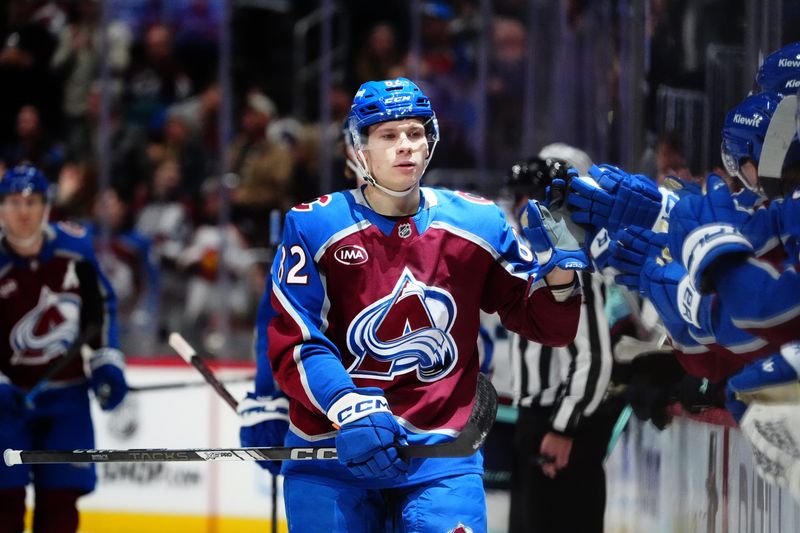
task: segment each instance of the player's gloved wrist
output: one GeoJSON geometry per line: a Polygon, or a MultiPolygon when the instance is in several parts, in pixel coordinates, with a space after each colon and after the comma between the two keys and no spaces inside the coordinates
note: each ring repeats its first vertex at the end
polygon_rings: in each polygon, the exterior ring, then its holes
{"type": "Polygon", "coordinates": [[[124,373],[125,367],[124,356],[120,350],[110,347],[104,347],[96,350],[89,362],[91,375],[89,382],[102,409],[107,410],[112,410],[120,404],[127,393],[128,388],[124,373]]]}
{"type": "MultiPolygon", "coordinates": [[[[289,400],[281,391],[276,391],[272,395],[260,396],[250,391],[238,405],[236,410],[240,417],[240,442],[243,447],[267,447],[283,445],[289,425],[289,400]]],[[[281,466],[281,461],[258,461],[259,466],[270,471],[274,475],[279,475],[281,466]]]]}
{"type": "Polygon", "coordinates": [[[346,466],[354,477],[362,479],[383,479],[401,481],[407,480],[408,464],[400,455],[397,448],[407,444],[405,432],[392,415],[381,389],[370,387],[348,391],[335,400],[327,412],[328,418],[339,427],[335,442],[339,461],[346,466]]]}
{"type": "Polygon", "coordinates": [[[650,257],[658,257],[667,244],[667,236],[663,233],[656,233],[652,231],[634,226],[631,226],[613,233],[609,247],[609,254],[608,265],[616,269],[620,273],[615,276],[616,282],[627,287],[632,290],[640,290],[640,279],[643,265],[650,257]]]}
{"type": "Polygon", "coordinates": [[[612,232],[629,225],[635,225],[647,228],[653,227],[664,209],[662,195],[653,181],[645,176],[631,175],[612,165],[600,165],[589,168],[589,177],[579,177],[570,181],[570,192],[567,201],[573,211],[573,219],[576,223],[591,225],[597,230],[605,228],[612,232]]]}
{"type": "Polygon", "coordinates": [[[726,390],[726,407],[738,421],[743,416],[747,406],[746,400],[748,396],[760,394],[769,395],[769,390],[784,385],[797,382],[800,374],[800,343],[791,343],[783,346],[780,354],[775,354],[749,364],[739,372],[728,379],[726,390]]]}
{"type": "Polygon", "coordinates": [[[736,257],[754,252],[752,245],[736,226],[725,223],[714,223],[698,227],[686,236],[681,249],[681,259],[693,284],[697,287],[704,286],[704,275],[707,269],[717,261],[724,260],[725,256],[736,257]]]}
{"type": "Polygon", "coordinates": [[[549,211],[535,200],[530,200],[521,211],[520,223],[523,233],[530,244],[539,264],[539,277],[545,276],[556,267],[566,270],[582,270],[592,268],[586,251],[582,249],[577,240],[568,229],[566,220],[562,217],[557,221],[549,211]]]}

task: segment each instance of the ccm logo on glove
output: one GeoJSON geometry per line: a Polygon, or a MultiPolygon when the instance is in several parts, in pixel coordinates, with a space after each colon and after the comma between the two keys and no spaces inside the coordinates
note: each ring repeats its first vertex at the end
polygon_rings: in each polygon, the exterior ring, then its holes
{"type": "Polygon", "coordinates": [[[355,415],[359,415],[355,419],[361,418],[373,412],[384,411],[388,410],[388,404],[384,398],[375,398],[361,401],[352,406],[348,406],[338,413],[337,417],[337,421],[340,425],[346,423],[349,419],[355,415]]]}
{"type": "Polygon", "coordinates": [[[382,395],[380,389],[367,388],[359,389],[360,392],[365,392],[368,394],[362,394],[358,392],[350,392],[345,394],[335,401],[328,411],[328,417],[336,426],[341,426],[347,423],[355,421],[377,412],[390,412],[387,400],[382,395]]]}

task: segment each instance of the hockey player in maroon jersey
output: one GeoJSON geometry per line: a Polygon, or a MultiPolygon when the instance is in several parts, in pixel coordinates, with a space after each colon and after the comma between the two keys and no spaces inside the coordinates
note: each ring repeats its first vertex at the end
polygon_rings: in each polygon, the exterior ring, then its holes
{"type": "Polygon", "coordinates": [[[580,288],[572,269],[585,268],[587,262],[559,250],[559,238],[546,233],[537,205],[529,205],[527,232],[538,232],[536,255],[517,238],[501,210],[492,202],[470,194],[423,187],[419,184],[438,140],[438,124],[429,100],[413,82],[403,78],[364,83],[356,94],[347,122],[357,166],[367,184],[353,190],[327,195],[293,208],[286,218],[283,239],[271,271],[271,310],[258,325],[268,333],[268,357],[276,380],[290,401],[287,445],[336,446],[340,461],[285,461],[282,468],[289,531],[421,531],[486,531],[481,452],[465,458],[401,459],[397,449],[406,444],[432,444],[453,439],[464,425],[471,410],[480,365],[477,347],[480,311],[498,312],[506,328],[548,345],[565,345],[575,337],[580,308],[580,288]]]}
{"type": "MultiPolygon", "coordinates": [[[[0,244],[0,448],[92,449],[94,444],[88,389],[92,389],[102,408],[110,411],[121,402],[127,391],[123,355],[118,349],[114,294],[110,285],[99,269],[90,239],[81,227],[47,223],[49,208],[48,184],[42,173],[32,166],[22,165],[8,170],[0,180],[0,218],[3,234],[0,244]],[[82,357],[74,357],[61,371],[40,383],[50,367],[59,364],[72,344],[86,336],[87,331],[96,333],[85,340],[93,350],[88,378],[84,373],[82,357]],[[30,390],[42,391],[34,397],[30,390]]],[[[95,468],[82,465],[19,465],[14,467],[0,466],[0,533],[22,533],[25,508],[25,487],[32,482],[35,490],[33,529],[36,533],[68,533],[78,531],[77,498],[95,489],[95,468]]]]}

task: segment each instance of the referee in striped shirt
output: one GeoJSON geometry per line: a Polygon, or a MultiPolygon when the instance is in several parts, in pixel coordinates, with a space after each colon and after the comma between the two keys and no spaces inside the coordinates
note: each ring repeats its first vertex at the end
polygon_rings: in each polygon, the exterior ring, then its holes
{"type": "MultiPolygon", "coordinates": [[[[604,311],[604,279],[600,273],[579,272],[584,294],[578,331],[575,340],[566,347],[556,348],[540,345],[514,334],[509,341],[510,359],[513,369],[513,389],[519,415],[515,429],[511,486],[510,533],[552,533],[559,532],[602,533],[606,491],[603,464],[611,432],[623,404],[617,399],[605,400],[613,363],[609,326],[604,311]]],[[[533,158],[513,166],[508,183],[515,192],[515,206],[530,198],[543,199],[545,189],[552,179],[566,173],[566,162],[551,159],[533,158]]]]}

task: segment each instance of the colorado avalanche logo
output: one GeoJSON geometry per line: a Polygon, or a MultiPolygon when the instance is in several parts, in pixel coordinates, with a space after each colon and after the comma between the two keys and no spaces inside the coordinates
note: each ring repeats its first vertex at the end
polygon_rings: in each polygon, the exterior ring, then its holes
{"type": "Polygon", "coordinates": [[[391,380],[393,376],[416,370],[419,380],[428,382],[435,381],[447,375],[455,365],[458,357],[457,347],[450,332],[456,317],[456,308],[452,296],[442,289],[427,286],[416,280],[409,270],[405,268],[392,293],[364,309],[353,321],[348,330],[347,342],[350,352],[356,356],[356,360],[347,370],[354,377],[391,380]],[[369,359],[390,365],[369,365],[369,359]],[[369,368],[375,366],[382,368],[369,368]]]}
{"type": "Polygon", "coordinates": [[[55,293],[46,286],[42,288],[37,305],[22,317],[13,327],[10,334],[10,344],[14,351],[11,361],[11,365],[37,365],[45,363],[62,353],[77,338],[79,329],[81,300],[77,295],[70,293],[55,293]]]}

